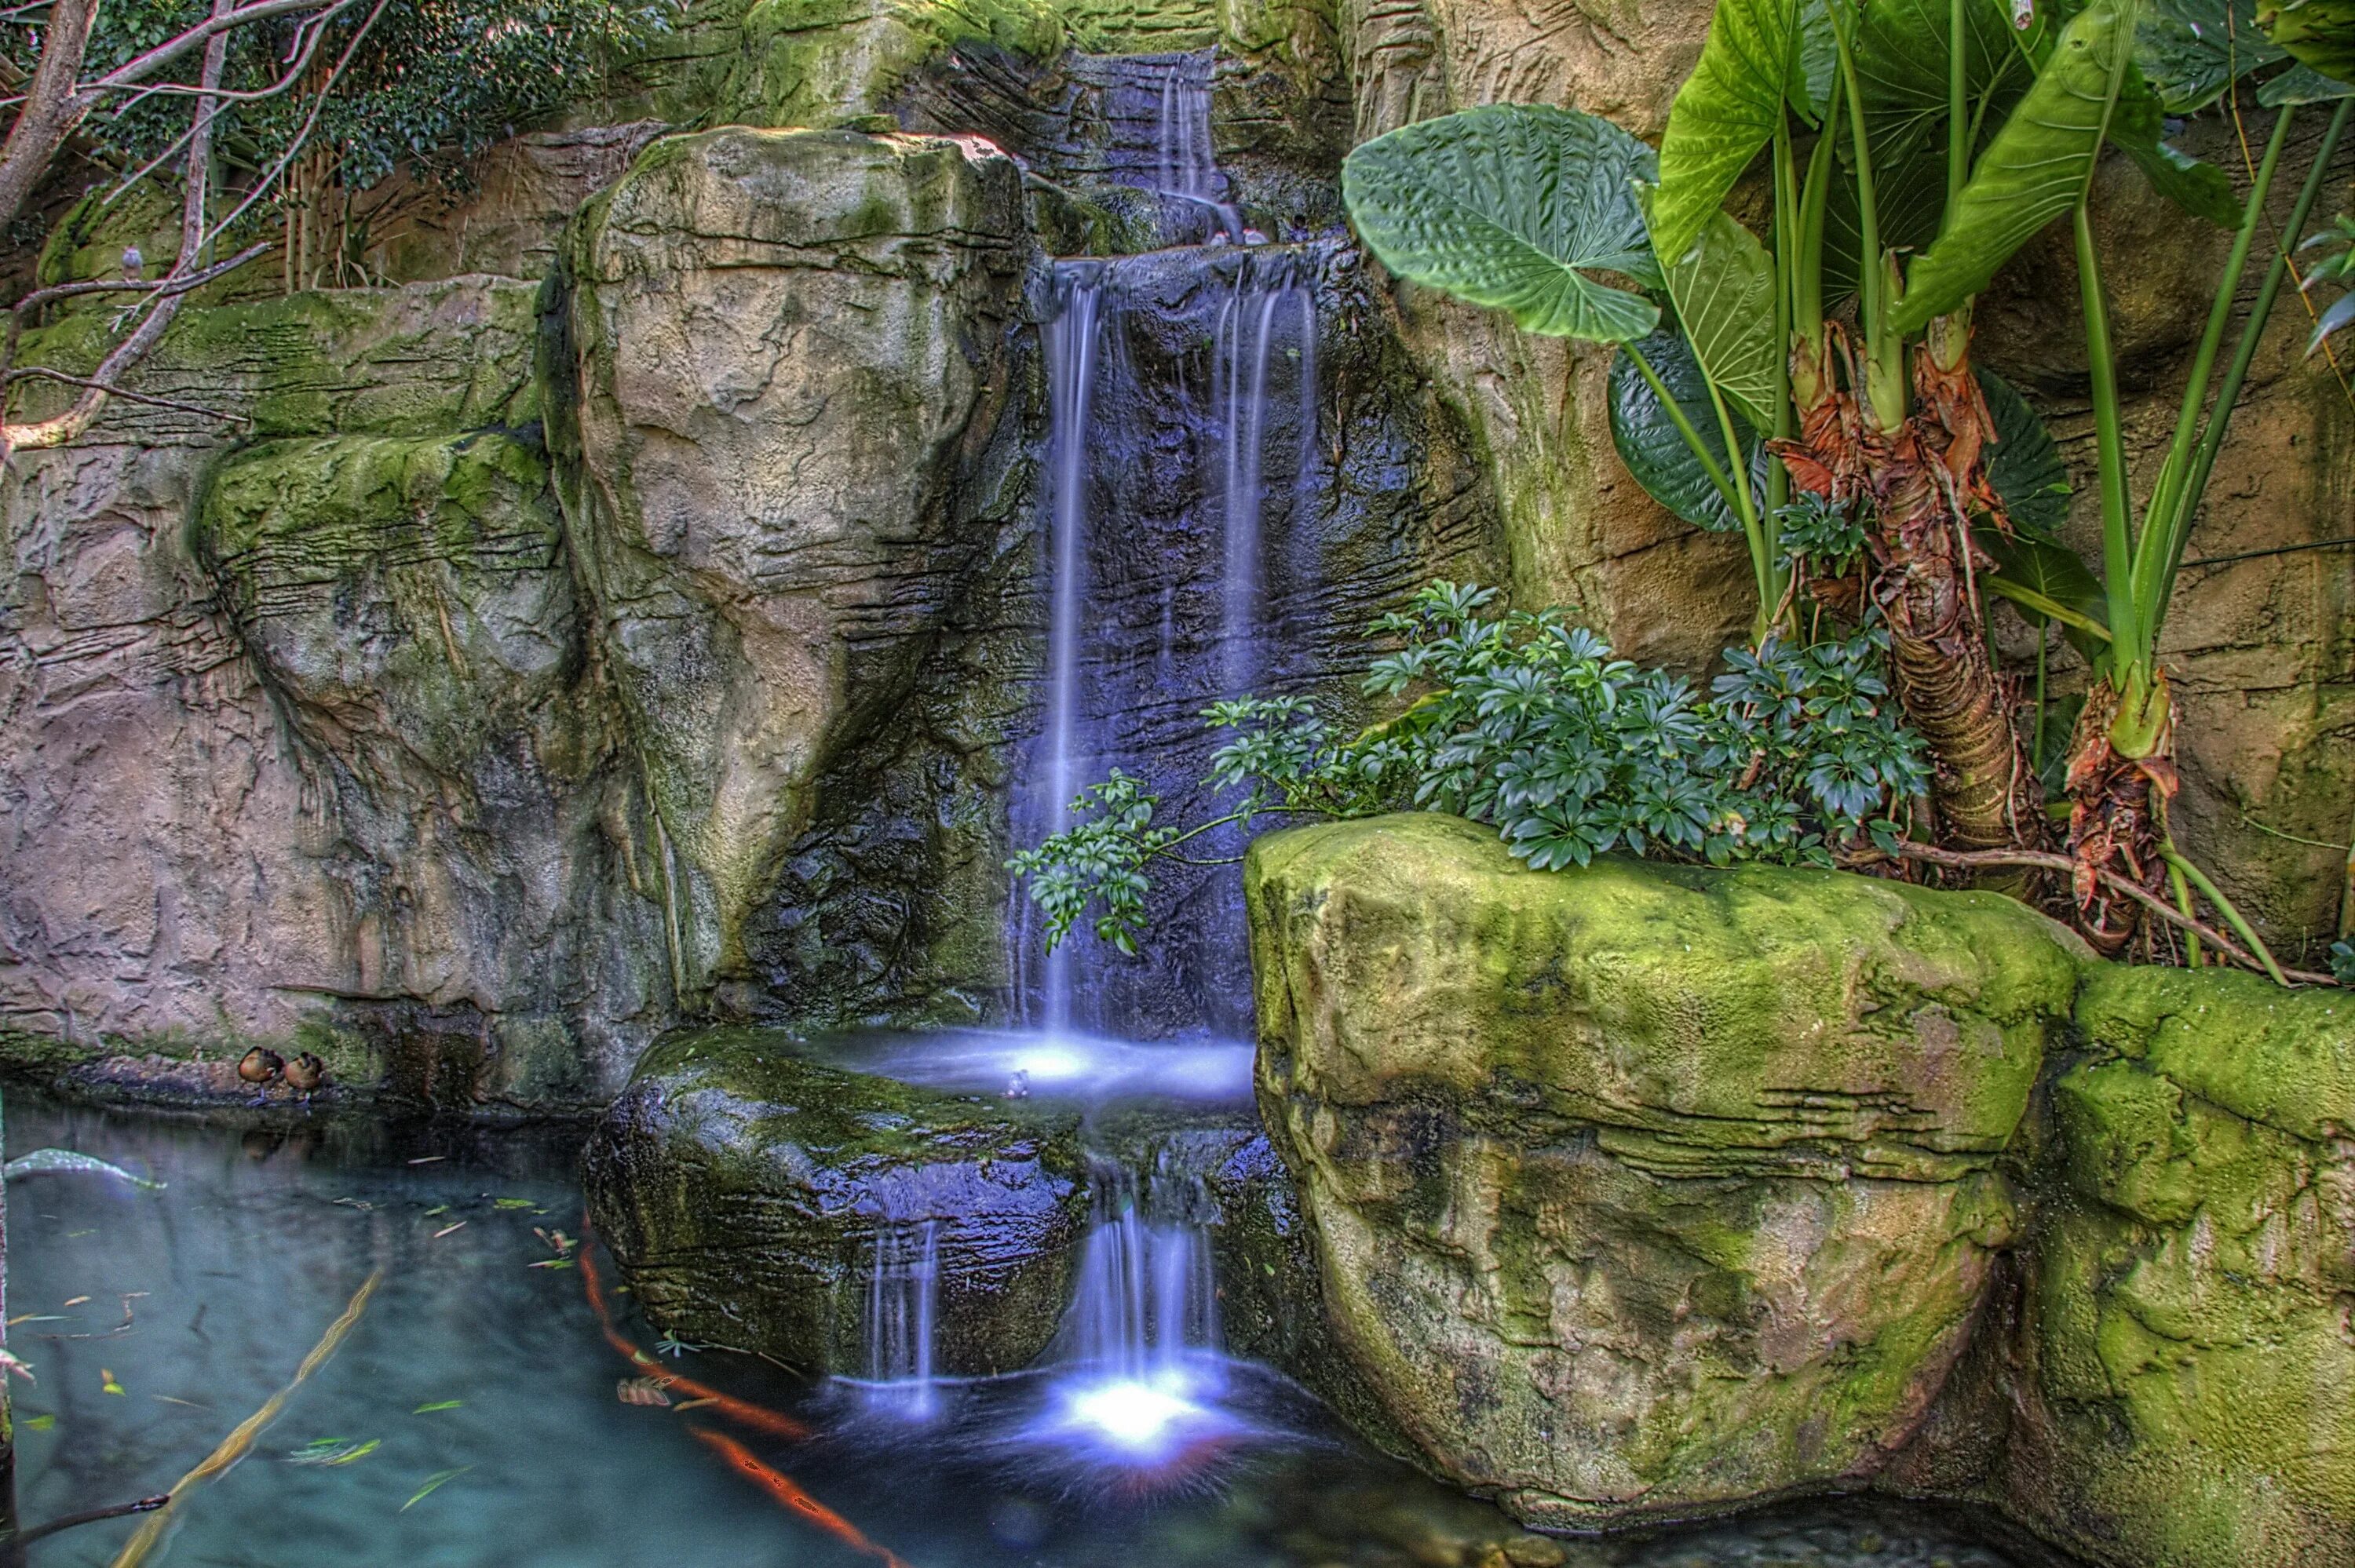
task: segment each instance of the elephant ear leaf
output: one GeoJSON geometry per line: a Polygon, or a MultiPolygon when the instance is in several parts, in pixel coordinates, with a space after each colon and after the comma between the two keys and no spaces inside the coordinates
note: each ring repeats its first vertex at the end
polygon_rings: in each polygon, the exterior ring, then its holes
{"type": "Polygon", "coordinates": [[[2049,222],[2071,210],[2085,190],[2126,79],[2133,39],[2133,0],[2095,0],[2070,22],[2038,76],[1979,159],[1931,248],[1911,268],[1905,294],[1892,312],[1891,324],[1902,333],[1919,333],[1934,317],[1951,313],[1985,288],[1998,269],[2049,222]]]}
{"type": "Polygon", "coordinates": [[[1780,353],[1774,334],[1774,265],[1759,242],[1744,226],[1725,212],[1716,211],[1684,257],[1666,268],[1668,291],[1700,369],[1755,429],[1772,426],[1780,353]]]}
{"type": "Polygon", "coordinates": [[[2305,65],[2328,78],[2355,82],[2355,0],[2257,0],[2254,17],[2275,44],[2305,65]]]}
{"type": "Polygon", "coordinates": [[[2021,535],[2007,539],[1991,529],[1978,529],[1973,536],[1997,564],[1997,570],[1981,577],[1981,587],[2012,601],[2033,624],[2058,620],[2071,644],[2092,667],[2099,668],[2105,661],[2111,636],[2105,624],[2106,596],[2102,583],[2076,555],[2061,545],[2021,535]]]}
{"type": "MultiPolygon", "coordinates": [[[[1742,523],[1684,439],[1676,421],[1628,354],[1615,355],[1607,382],[1614,444],[1632,476],[1651,497],[1684,521],[1713,532],[1739,532],[1742,523]]],[[[1699,364],[1687,339],[1672,325],[1667,325],[1636,345],[1721,471],[1730,476],[1752,475],[1753,483],[1764,463],[1764,446],[1739,414],[1732,419],[1742,458],[1730,461],[1699,364]]]]}
{"type": "Polygon", "coordinates": [[[1661,282],[1635,187],[1657,173],[1652,150],[1609,122],[1580,112],[1538,106],[1494,105],[1409,125],[1359,146],[1343,165],[1344,199],[1363,242],[1394,273],[1480,304],[1506,310],[1528,332],[1610,344],[1644,337],[1657,325],[1659,309],[1642,295],[1588,275],[1610,271],[1654,287],[1661,282]]]}
{"type": "Polygon", "coordinates": [[[2014,533],[2039,541],[2052,541],[2065,517],[2071,487],[2066,467],[2047,428],[2021,395],[1999,376],[1981,366],[1974,370],[1992,418],[1996,439],[1987,459],[1987,479],[2003,504],[2014,533]]]}
{"type": "Polygon", "coordinates": [[[1772,139],[1790,101],[1812,114],[1814,37],[1800,0],[1719,0],[1699,60],[1673,101],[1659,154],[1661,189],[1653,211],[1660,255],[1681,258],[1690,248],[1745,169],[1772,139]]]}
{"type": "Polygon", "coordinates": [[[2187,115],[2209,107],[2238,79],[2283,60],[2286,53],[2265,37],[2254,23],[2251,0],[2155,0],[2137,27],[2137,62],[2169,115],[2187,115]]]}

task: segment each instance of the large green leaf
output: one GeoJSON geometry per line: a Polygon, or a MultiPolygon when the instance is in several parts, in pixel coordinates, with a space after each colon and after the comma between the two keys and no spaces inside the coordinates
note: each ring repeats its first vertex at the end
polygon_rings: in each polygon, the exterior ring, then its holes
{"type": "Polygon", "coordinates": [[[1934,317],[1952,312],[1984,289],[1998,269],[2029,238],[2075,205],[2086,187],[2129,61],[2133,0],[2094,0],[2067,26],[2053,53],[1981,157],[1936,240],[1911,269],[1905,294],[1891,314],[1900,332],[1919,333],[1934,317]]]}
{"type": "MultiPolygon", "coordinates": [[[[1861,15],[1855,48],[1859,85],[1876,166],[1927,147],[1944,155],[1949,87],[1951,23],[1949,0],[1870,0],[1861,15]]],[[[1966,88],[1973,116],[1992,127],[2028,88],[2058,32],[2049,19],[2051,5],[2041,5],[2026,34],[2012,29],[2009,0],[1966,0],[1966,88]]]]}
{"type": "Polygon", "coordinates": [[[2259,90],[2258,101],[2263,107],[2276,108],[2289,104],[2301,105],[2334,101],[2355,95],[2355,87],[2298,63],[2264,84],[2259,90]]]}
{"type": "Polygon", "coordinates": [[[1660,148],[1661,188],[1653,212],[1661,255],[1682,258],[1749,164],[1771,141],[1790,100],[1812,112],[1800,0],[1719,0],[1699,60],[1675,97],[1660,148]]]}
{"type": "Polygon", "coordinates": [[[1682,260],[1666,268],[1668,286],[1691,350],[1701,369],[1749,422],[1760,429],[1772,428],[1780,353],[1774,332],[1774,263],[1751,231],[1725,212],[1717,211],[1682,260]]]}
{"type": "MultiPolygon", "coordinates": [[[[1653,389],[1626,353],[1616,355],[1609,376],[1610,413],[1614,445],[1625,467],[1647,493],[1680,518],[1713,532],[1740,531],[1741,520],[1714,484],[1653,389]]],[[[1762,443],[1737,413],[1733,421],[1742,456],[1740,464],[1729,463],[1724,443],[1699,366],[1684,336],[1672,325],[1666,326],[1634,346],[1653,367],[1721,471],[1730,475],[1750,474],[1753,486],[1765,461],[1762,443]]]]}
{"type": "Polygon", "coordinates": [[[2330,78],[2355,82],[2355,0],[2257,0],[2254,16],[2272,41],[2304,64],[2330,78]]]}
{"type": "Polygon", "coordinates": [[[1650,285],[1661,282],[1634,186],[1656,176],[1652,150],[1607,122],[1579,112],[1539,106],[1494,105],[1412,124],[1362,144],[1348,156],[1342,171],[1345,203],[1365,245],[1393,272],[1478,303],[1508,311],[1523,330],[1613,343],[1642,337],[1657,326],[1658,308],[1639,294],[1599,281],[1589,272],[1616,272],[1650,285]]]}
{"type": "Polygon", "coordinates": [[[2137,64],[2169,114],[2189,114],[2210,106],[2237,79],[2285,58],[2285,53],[2255,26],[2254,0],[2152,0],[2138,26],[2136,54],[2137,64]]]}
{"type": "Polygon", "coordinates": [[[2106,596],[2101,581],[2073,552],[2056,543],[2020,536],[2008,539],[1990,528],[1976,531],[1975,539],[1997,563],[1997,570],[1979,578],[1982,588],[2011,600],[2032,623],[2057,620],[2066,638],[2089,664],[2099,665],[2105,657],[2109,638],[2105,625],[2106,596]]]}
{"type": "Polygon", "coordinates": [[[2185,210],[2222,228],[2238,228],[2243,207],[2224,170],[2186,155],[2164,141],[2165,113],[2158,97],[2136,69],[2130,67],[2109,126],[2108,139],[2137,164],[2155,191],[2185,210]]]}
{"type": "Polygon", "coordinates": [[[2023,535],[2048,540],[2052,539],[2065,518],[2071,488],[2066,466],[2046,426],[2019,393],[1999,376],[1981,366],[1974,370],[1993,419],[1997,440],[1987,454],[1987,476],[2014,529],[2023,535]]]}

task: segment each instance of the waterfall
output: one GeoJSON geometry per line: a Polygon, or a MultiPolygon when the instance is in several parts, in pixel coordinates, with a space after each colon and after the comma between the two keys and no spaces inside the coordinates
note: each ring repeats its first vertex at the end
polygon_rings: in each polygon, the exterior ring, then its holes
{"type": "Polygon", "coordinates": [[[1239,242],[1245,235],[1240,209],[1221,199],[1225,178],[1217,166],[1211,141],[1210,115],[1213,61],[1209,56],[1180,55],[1168,58],[1162,76],[1159,106],[1156,122],[1156,191],[1206,211],[1215,221],[1214,235],[1239,242]]]}
{"type": "Polygon", "coordinates": [[[1295,479],[1307,473],[1315,457],[1316,400],[1315,351],[1316,319],[1313,290],[1299,281],[1287,255],[1241,270],[1220,315],[1216,342],[1217,424],[1223,434],[1221,514],[1224,566],[1220,602],[1220,667],[1229,691],[1241,693],[1261,675],[1257,655],[1265,627],[1262,527],[1270,364],[1283,324],[1293,325],[1297,370],[1293,379],[1300,444],[1295,479]]]}
{"type": "Polygon", "coordinates": [[[1191,1353],[1219,1349],[1216,1296],[1208,1238],[1200,1225],[1175,1216],[1156,1223],[1147,1215],[1133,1177],[1117,1166],[1105,1166],[1096,1172],[1093,1224],[1082,1249],[1077,1294],[1064,1329],[1062,1358],[1087,1369],[1092,1376],[1117,1381],[1176,1383],[1188,1381],[1191,1353]]]}
{"type": "Polygon", "coordinates": [[[938,1405],[933,1360],[939,1279],[939,1221],[929,1219],[915,1223],[883,1221],[876,1226],[867,1311],[866,1333],[870,1393],[875,1402],[911,1416],[930,1416],[938,1405]]]}
{"type": "MultiPolygon", "coordinates": [[[[1082,611],[1086,588],[1090,417],[1095,379],[1104,283],[1095,269],[1058,269],[1059,306],[1046,331],[1050,425],[1049,460],[1050,498],[1051,603],[1048,649],[1048,700],[1044,800],[1035,801],[1031,818],[1055,832],[1068,824],[1071,802],[1082,782],[1077,772],[1082,611]]],[[[1071,948],[1068,943],[1047,956],[1039,992],[1040,1019],[1050,1034],[1063,1034],[1071,1028],[1071,948]]],[[[1023,932],[1026,951],[1034,942],[1026,902],[1023,932]]]]}

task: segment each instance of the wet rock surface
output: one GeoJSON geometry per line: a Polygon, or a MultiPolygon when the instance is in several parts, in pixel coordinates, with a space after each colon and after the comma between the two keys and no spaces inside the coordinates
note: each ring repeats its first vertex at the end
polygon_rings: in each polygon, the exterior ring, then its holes
{"type": "Polygon", "coordinates": [[[2077,945],[2040,916],[1992,895],[1941,895],[1829,874],[1759,870],[1721,873],[1614,861],[1562,875],[1526,871],[1485,827],[1414,815],[1292,831],[1259,842],[1248,870],[1260,991],[1262,1108],[1312,1222],[1331,1327],[1370,1393],[1433,1467],[1540,1524],[1589,1527],[1721,1508],[1787,1490],[1861,1481],[1910,1437],[1965,1342],[1995,1250],[2012,1239],[2019,1200],[1994,1165],[2026,1109],[2051,1019],[2065,1015],[2076,985],[2077,945]]]}
{"type": "Polygon", "coordinates": [[[1086,1212],[1086,1175],[1075,1114],[925,1089],[802,1061],[761,1030],[719,1030],[670,1038],[650,1051],[631,1085],[599,1122],[583,1159],[591,1215],[652,1323],[675,1336],[764,1353],[802,1369],[864,1376],[871,1365],[865,1315],[882,1237],[933,1226],[938,1272],[936,1370],[952,1375],[1007,1372],[1028,1365],[1046,1345],[1063,1312],[1086,1212]]]}

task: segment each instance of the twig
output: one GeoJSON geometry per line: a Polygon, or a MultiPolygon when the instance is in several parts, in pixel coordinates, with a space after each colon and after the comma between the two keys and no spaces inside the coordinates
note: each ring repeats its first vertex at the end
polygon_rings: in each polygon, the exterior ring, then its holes
{"type": "Polygon", "coordinates": [[[207,245],[224,232],[281,178],[316,128],[329,98],[360,46],[389,5],[390,0],[379,0],[364,20],[313,97],[313,105],[306,118],[275,164],[255,180],[246,198],[206,235],[207,245]]]}
{"type": "MultiPolygon", "coordinates": [[[[2080,864],[2068,856],[2043,851],[1953,851],[1901,840],[1891,853],[1894,856],[1963,870],[2006,866],[2049,870],[2073,876],[2080,864]]],[[[2231,938],[2195,918],[2182,915],[2165,901],[2129,880],[2103,869],[2094,873],[2102,884],[2141,903],[2166,922],[2200,937],[2208,944],[2253,971],[2265,973],[2265,966],[2231,938]]],[[[2337,985],[2334,977],[2301,970],[2281,970],[2282,983],[2337,985]]],[[[1870,863],[1866,857],[1859,857],[1859,863],[1870,863]]]]}
{"type": "Polygon", "coordinates": [[[299,1366],[292,1381],[229,1434],[213,1452],[173,1486],[163,1506],[152,1512],[113,1561],[112,1568],[138,1568],[162,1540],[170,1522],[175,1505],[183,1495],[229,1468],[248,1453],[262,1431],[277,1417],[296,1390],[332,1356],[359,1319],[383,1276],[382,1269],[373,1272],[299,1366]]]}
{"type": "Polygon", "coordinates": [[[8,1568],[21,1568],[24,1548],[35,1542],[67,1530],[115,1518],[155,1511],[165,1506],[170,1500],[168,1494],[160,1494],[124,1503],[61,1516],[20,1531],[0,1547],[0,1563],[8,1568]]]}
{"type": "Polygon", "coordinates": [[[101,280],[51,286],[27,295],[12,307],[4,335],[0,335],[0,372],[11,367],[27,313],[60,300],[112,291],[143,291],[159,300],[182,295],[233,271],[270,249],[267,240],[250,247],[229,260],[192,273],[171,273],[157,281],[101,280]]]}
{"type": "Polygon", "coordinates": [[[136,403],[198,415],[225,421],[250,425],[253,421],[247,416],[225,412],[176,400],[133,392],[113,384],[71,376],[44,367],[20,367],[7,372],[0,380],[9,383],[27,377],[45,379],[102,392],[111,397],[136,403]]]}
{"type": "Polygon", "coordinates": [[[2232,553],[2187,560],[2181,563],[2181,569],[2212,567],[2252,559],[2281,556],[2310,550],[2355,546],[2355,536],[2347,536],[2232,553]]]}

